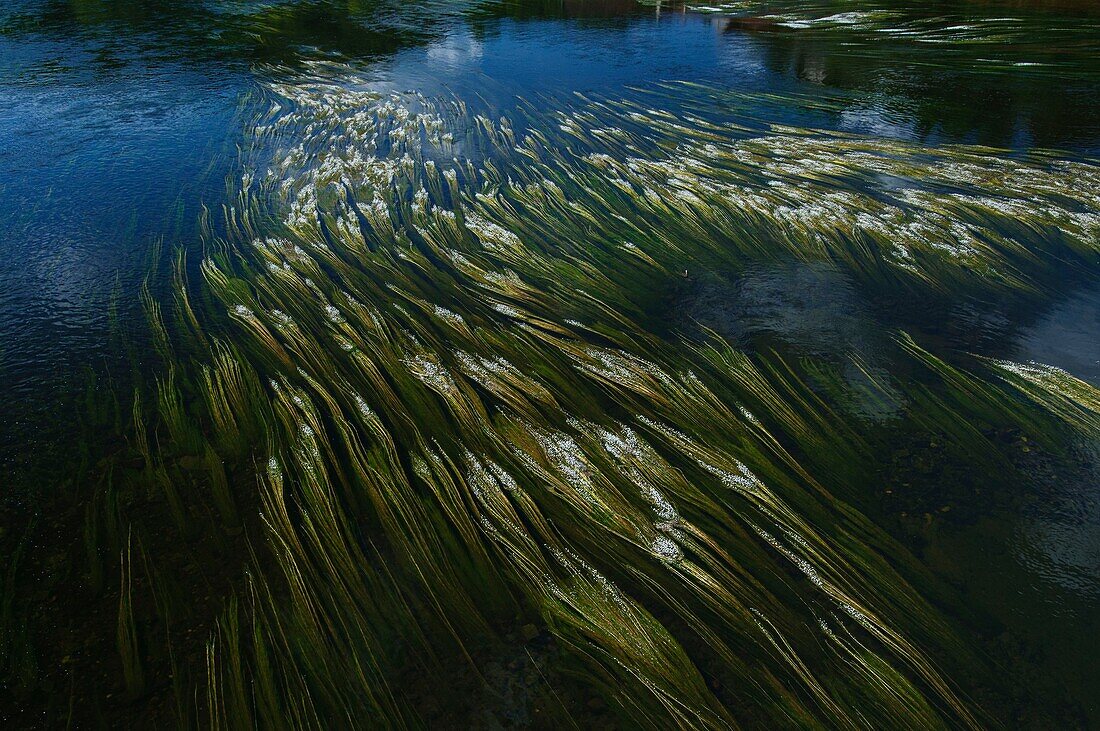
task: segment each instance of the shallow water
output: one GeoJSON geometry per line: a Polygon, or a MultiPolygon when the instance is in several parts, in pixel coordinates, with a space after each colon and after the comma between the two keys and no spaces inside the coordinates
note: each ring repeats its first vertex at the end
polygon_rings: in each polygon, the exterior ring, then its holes
{"type": "MultiPolygon", "coordinates": [[[[517,584],[506,593],[539,634],[518,661],[477,655],[498,701],[480,700],[484,723],[536,724],[542,696],[506,680],[535,669],[575,723],[605,722],[601,703],[622,723],[662,720],[560,679],[577,671],[564,647],[596,634],[632,677],[669,694],[696,692],[687,672],[669,689],[639,668],[668,645],[626,651],[590,627],[618,611],[649,627],[613,584],[667,625],[706,679],[691,724],[775,723],[782,695],[745,699],[724,688],[737,676],[676,622],[705,627],[767,653],[788,641],[815,675],[781,713],[844,718],[816,692],[859,708],[859,683],[801,633],[818,620],[874,646],[902,636],[910,652],[883,653],[951,724],[951,701],[922,662],[927,655],[981,721],[1036,727],[1095,724],[1100,518],[1096,503],[1099,346],[1100,155],[1100,16],[1077,4],[941,2],[916,11],[900,3],[702,3],[660,8],[631,2],[209,2],[17,2],[0,11],[0,246],[0,468],[5,490],[3,548],[27,567],[3,586],[19,607],[60,601],[72,520],[116,474],[199,474],[195,453],[225,463],[238,505],[185,503],[188,515],[242,513],[217,554],[184,556],[158,542],[182,513],[151,507],[137,535],[148,573],[138,586],[184,585],[198,571],[215,614],[247,583],[209,565],[248,553],[238,539],[275,540],[248,521],[259,481],[354,485],[355,435],[391,434],[399,456],[376,479],[442,489],[448,459],[471,485],[459,545],[517,584]],[[215,338],[262,384],[236,402],[296,428],[227,426],[211,394],[225,395],[215,338]],[[703,587],[732,569],[683,532],[695,530],[745,560],[748,596],[742,625],[710,606],[703,587]],[[168,419],[162,394],[170,368],[204,448],[168,419]],[[812,484],[868,515],[905,548],[816,503],[812,484]],[[151,448],[128,421],[133,388],[161,411],[151,448]],[[873,560],[847,543],[852,531],[902,573],[860,583],[873,560]],[[579,635],[556,602],[596,586],[579,635]],[[172,319],[183,290],[194,296],[197,328],[172,319]],[[560,564],[534,570],[524,540],[544,545],[560,564]],[[933,603],[906,617],[904,579],[933,603]],[[990,678],[971,681],[955,653],[978,656],[990,678]],[[147,328],[151,301],[165,313],[169,336],[147,328]],[[171,280],[172,259],[183,249],[188,286],[171,280]],[[313,436],[327,432],[350,451],[339,458],[313,436]],[[532,496],[507,499],[513,471],[532,496]],[[999,360],[1064,369],[1019,373],[999,360]],[[691,611],[661,598],[684,590],[691,611]],[[107,402],[107,426],[86,415],[107,402]],[[733,499],[706,480],[741,487],[733,499]],[[974,396],[986,388],[1004,408],[974,396]]],[[[113,654],[127,613],[166,616],[99,589],[107,609],[72,615],[56,607],[28,625],[30,654],[4,649],[4,716],[21,725],[63,718],[72,698],[109,722],[171,718],[165,679],[119,708],[119,672],[88,664],[101,634],[113,654]],[[62,691],[73,664],[91,679],[62,691]]],[[[416,554],[423,546],[348,497],[336,513],[362,534],[348,555],[416,554]]],[[[402,703],[426,706],[417,723],[456,722],[445,693],[428,702],[413,685],[380,711],[400,717],[402,703]]],[[[314,690],[317,712],[348,706],[342,689],[314,690]]],[[[307,487],[289,488],[304,515],[318,509],[307,487]]],[[[146,620],[141,645],[158,643],[158,619],[146,620]]],[[[188,627],[211,633],[211,617],[199,612],[188,627]]],[[[168,662],[148,648],[147,668],[168,662]]]]}

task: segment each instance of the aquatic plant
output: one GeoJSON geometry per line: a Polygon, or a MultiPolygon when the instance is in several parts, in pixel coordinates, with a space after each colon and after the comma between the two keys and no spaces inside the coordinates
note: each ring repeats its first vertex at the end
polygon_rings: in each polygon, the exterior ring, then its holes
{"type": "MultiPolygon", "coordinates": [[[[753,722],[795,727],[974,727],[983,720],[954,680],[982,665],[915,587],[905,552],[846,502],[861,458],[876,449],[871,430],[838,415],[854,401],[877,401],[874,419],[909,419],[978,445],[981,423],[1058,423],[1097,432],[1095,390],[1061,373],[956,355],[953,365],[902,333],[882,346],[889,356],[857,352],[792,361],[779,352],[747,350],[713,329],[659,333],[650,323],[691,271],[736,273],[782,262],[828,266],[874,291],[896,288],[934,298],[955,287],[1014,294],[1040,290],[1056,264],[1096,258],[1100,167],[1039,157],[1000,158],[974,147],[935,148],[714,115],[750,100],[692,84],[659,87],[631,98],[523,104],[512,119],[492,119],[464,102],[376,92],[335,67],[269,88],[271,109],[256,123],[243,185],[219,226],[209,224],[200,281],[189,281],[183,256],[175,259],[167,301],[142,293],[163,368],[151,395],[134,394],[131,448],[180,537],[224,535],[243,568],[207,625],[202,665],[185,672],[173,654],[179,721],[217,727],[325,727],[335,723],[418,726],[470,712],[481,691],[434,712],[426,701],[458,667],[471,682],[529,626],[549,643],[547,692],[596,694],[624,724],[646,728],[724,728],[753,722]],[[922,373],[920,385],[900,385],[897,364],[922,373]]],[[[126,689],[134,696],[145,688],[126,540],[117,631],[126,689]]],[[[91,511],[86,532],[94,582],[100,513],[91,511]]],[[[547,724],[577,722],[560,698],[547,724]]],[[[162,569],[148,572],[153,587],[167,582],[162,569]]]]}
{"type": "Polygon", "coordinates": [[[117,645],[122,667],[122,672],[126,693],[133,699],[141,696],[145,689],[146,685],[142,664],[142,652],[139,642],[133,608],[132,583],[132,546],[128,543],[125,550],[121,555],[121,583],[118,613],[117,645]]]}

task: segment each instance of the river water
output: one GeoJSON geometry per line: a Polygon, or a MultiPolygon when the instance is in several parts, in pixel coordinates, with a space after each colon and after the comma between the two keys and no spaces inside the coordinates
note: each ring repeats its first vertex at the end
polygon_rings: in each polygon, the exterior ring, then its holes
{"type": "Polygon", "coordinates": [[[766,725],[930,723],[1086,728],[1100,723],[1100,344],[1100,14],[1087,2],[789,2],[639,3],[632,0],[35,2],[15,0],[0,11],[0,472],[6,608],[1,718],[26,727],[92,719],[107,725],[251,717],[306,726],[365,711],[413,725],[766,725]],[[240,604],[295,595],[289,536],[325,535],[296,559],[315,605],[254,611],[242,622],[289,639],[267,658],[226,629],[240,604]],[[428,654],[404,646],[414,626],[432,643],[458,641],[456,696],[431,690],[428,654]],[[361,704],[333,658],[369,651],[390,691],[361,704]],[[234,646],[250,646],[246,682],[273,666],[277,701],[240,701],[231,680],[234,646]],[[362,562],[394,566],[358,578],[377,605],[334,590],[362,562]],[[612,635],[626,617],[667,641],[639,647],[612,635]],[[335,496],[334,523],[311,526],[321,484],[335,496]],[[333,617],[314,656],[302,616],[333,617]],[[200,591],[202,610],[175,610],[166,595],[200,591]],[[366,634],[348,627],[406,611],[410,617],[366,634]],[[274,494],[289,496],[286,526],[272,520],[274,494]],[[131,624],[142,682],[126,673],[131,624]],[[230,497],[196,498],[188,491],[226,483],[230,497]],[[421,588],[411,576],[458,576],[421,588]]]}

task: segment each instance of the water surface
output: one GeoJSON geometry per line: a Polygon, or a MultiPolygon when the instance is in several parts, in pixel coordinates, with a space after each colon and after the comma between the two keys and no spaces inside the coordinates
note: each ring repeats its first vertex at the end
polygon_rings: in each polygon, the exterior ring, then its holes
{"type": "MultiPolygon", "coordinates": [[[[240,513],[260,515],[255,484],[269,458],[293,475],[291,437],[264,424],[249,443],[227,447],[201,369],[216,337],[272,392],[241,399],[252,410],[311,425],[311,409],[279,398],[298,387],[328,410],[358,385],[354,354],[369,354],[405,407],[363,391],[401,456],[381,472],[407,472],[420,489],[445,483],[435,455],[476,485],[482,461],[526,476],[536,503],[560,524],[567,575],[590,560],[671,628],[705,678],[696,724],[765,722],[768,701],[739,716],[726,671],[650,592],[674,591],[655,567],[693,555],[651,492],[627,500],[657,513],[629,550],[594,516],[540,486],[606,473],[609,484],[684,491],[674,507],[729,549],[754,536],[761,577],[792,570],[767,516],[699,487],[729,513],[714,513],[675,474],[702,485],[722,472],[706,449],[754,468],[828,548],[773,594],[774,612],[754,606],[734,632],[701,609],[690,617],[762,647],[785,630],[835,699],[853,692],[801,634],[816,618],[864,640],[858,614],[816,604],[814,575],[858,570],[865,554],[844,542],[856,529],[810,499],[806,479],[863,513],[902,545],[862,527],[856,543],[881,552],[931,604],[927,620],[905,617],[891,578],[883,578],[883,626],[914,641],[981,721],[1038,727],[1096,724],[1097,550],[1097,313],[1100,18],[1084,3],[723,3],[656,6],[632,2],[17,2],[0,11],[0,247],[0,448],[6,556],[22,548],[23,574],[5,585],[20,605],[61,602],[63,584],[85,584],[78,536],[107,513],[87,513],[105,484],[163,474],[205,485],[195,454],[225,463],[240,513]],[[672,384],[712,408],[694,385],[695,371],[744,432],[676,435],[635,419],[678,421],[672,384]],[[154,409],[170,371],[204,447],[191,447],[162,411],[148,449],[129,423],[133,388],[154,409]],[[167,316],[171,352],[148,327],[150,302],[171,313],[189,290],[201,325],[193,334],[167,316]],[[669,468],[639,477],[629,461],[649,452],[614,451],[628,423],[660,450],[669,468]],[[466,414],[446,374],[461,372],[487,408],[466,414]],[[775,397],[717,355],[726,345],[749,359],[775,397]],[[501,444],[530,444],[555,471],[540,473],[501,444]],[[990,675],[971,683],[949,633],[990,675]],[[232,281],[204,290],[202,276],[217,269],[232,281]],[[644,381],[645,357],[672,381],[644,381]],[[181,251],[186,287],[170,276],[181,251]],[[261,322],[279,344],[254,341],[261,322]],[[1020,371],[1030,361],[1063,370],[1020,371]],[[605,540],[618,566],[593,548],[605,540]]],[[[119,653],[118,557],[124,532],[105,540],[110,578],[85,616],[55,606],[27,631],[27,650],[6,652],[3,716],[24,725],[64,719],[71,700],[110,721],[172,718],[167,680],[153,681],[122,708],[119,672],[94,665],[98,637],[119,653]],[[87,672],[77,690],[64,690],[73,664],[87,672]]],[[[606,706],[620,722],[633,717],[587,685],[570,685],[567,619],[531,609],[555,599],[505,591],[538,636],[519,661],[478,657],[493,690],[461,717],[537,726],[538,691],[514,692],[515,677],[545,667],[567,717],[597,723],[606,706]]],[[[210,563],[246,560],[240,531],[262,545],[266,533],[243,517],[214,554],[177,555],[153,536],[183,534],[174,504],[150,510],[137,539],[153,566],[138,585],[186,585],[198,571],[210,609],[184,623],[207,634],[214,620],[246,583],[210,563]]],[[[383,559],[412,550],[350,498],[346,518],[383,559]]],[[[413,685],[382,713],[427,703],[421,723],[459,718],[444,695],[428,702],[413,685]]],[[[951,705],[918,661],[904,670],[948,723],[951,705]]],[[[184,671],[150,648],[146,665],[187,683],[204,667],[189,656],[184,671]]],[[[161,619],[140,620],[143,645],[159,644],[161,619]]],[[[502,519],[471,552],[475,557],[511,524],[502,519]]],[[[189,505],[187,515],[216,515],[225,502],[189,505]]],[[[795,706],[831,719],[832,709],[800,697],[795,706]]],[[[484,485],[466,507],[491,515],[484,485]]],[[[505,578],[523,571],[498,556],[492,563],[505,578]]],[[[335,428],[338,408],[310,428],[335,428]]],[[[338,708],[342,689],[315,704],[338,708]]],[[[322,458],[336,475],[348,462],[322,458]]]]}

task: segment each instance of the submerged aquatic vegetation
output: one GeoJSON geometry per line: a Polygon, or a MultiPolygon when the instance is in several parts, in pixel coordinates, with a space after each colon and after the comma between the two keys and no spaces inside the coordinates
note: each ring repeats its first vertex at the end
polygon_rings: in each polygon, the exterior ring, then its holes
{"type": "Polygon", "coordinates": [[[118,651],[122,661],[122,670],[126,693],[132,698],[139,698],[144,691],[146,681],[142,666],[142,653],[138,639],[133,610],[132,581],[132,547],[128,544],[120,560],[121,565],[122,585],[120,591],[117,638],[118,638],[118,651]]]}
{"type": "MultiPolygon", "coordinates": [[[[874,449],[865,432],[836,416],[851,385],[828,359],[793,363],[777,352],[751,352],[713,332],[663,334],[648,325],[685,270],[729,271],[782,261],[828,265],[874,289],[1024,291],[1041,288],[1055,262],[1096,259],[1100,167],[1042,157],[1001,158],[974,147],[940,148],[704,115],[730,99],[702,86],[670,85],[628,100],[579,99],[518,109],[514,119],[489,119],[459,101],[375,92],[327,69],[326,80],[279,83],[242,164],[251,170],[218,238],[212,230],[198,283],[177,263],[171,304],[145,297],[165,370],[152,395],[134,397],[132,440],[143,474],[184,538],[196,520],[233,541],[244,572],[232,582],[176,706],[180,722],[219,727],[322,727],[366,717],[391,726],[418,726],[472,711],[481,691],[434,712],[425,701],[458,666],[473,682],[524,626],[553,644],[546,691],[596,694],[625,725],[723,728],[762,721],[790,727],[973,727],[984,718],[954,680],[981,664],[911,584],[903,552],[846,502],[851,465],[874,449]]],[[[938,426],[994,420],[1046,419],[1097,433],[1095,392],[1079,381],[1045,370],[973,360],[972,372],[950,365],[899,334],[890,358],[922,373],[925,383],[900,395],[890,373],[849,352],[845,365],[864,376],[862,398],[894,398],[883,418],[913,418],[918,398],[938,426]],[[1000,409],[1014,388],[1028,399],[1000,409]]],[[[127,691],[136,697],[146,686],[135,622],[128,541],[116,631],[127,691]]],[[[573,722],[572,705],[558,702],[546,724],[573,722]]],[[[98,513],[89,512],[87,541],[98,541],[98,513]]]]}

